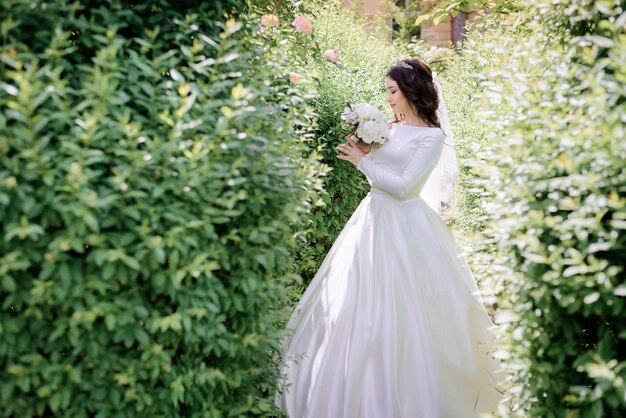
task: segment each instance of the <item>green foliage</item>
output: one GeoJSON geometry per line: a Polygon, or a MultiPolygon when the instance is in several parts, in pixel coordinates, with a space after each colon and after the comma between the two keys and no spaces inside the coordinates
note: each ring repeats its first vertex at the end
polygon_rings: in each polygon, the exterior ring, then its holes
{"type": "Polygon", "coordinates": [[[424,22],[432,20],[435,25],[439,24],[449,16],[456,17],[461,12],[467,13],[475,10],[486,11],[489,13],[506,14],[518,11],[521,7],[519,0],[434,0],[430,6],[430,10],[418,17],[415,22],[415,25],[420,25],[424,22]]]}
{"type": "Polygon", "coordinates": [[[316,185],[316,163],[308,158],[301,127],[311,117],[280,69],[280,57],[267,52],[252,38],[245,16],[225,20],[221,10],[229,10],[236,2],[110,2],[42,2],[4,1],[0,7],[1,54],[0,113],[0,319],[0,416],[182,417],[269,416],[273,408],[268,352],[275,344],[273,310],[284,293],[292,226],[304,209],[303,190],[316,185]]]}
{"type": "Polygon", "coordinates": [[[283,24],[273,32],[267,41],[269,48],[277,48],[289,57],[289,67],[284,71],[294,71],[302,76],[302,81],[297,84],[302,96],[312,106],[317,117],[316,129],[308,147],[314,152],[320,152],[324,163],[334,168],[324,179],[324,191],[320,190],[319,205],[306,225],[306,232],[300,236],[301,248],[299,260],[300,270],[305,280],[313,276],[326,253],[353,211],[369,189],[369,185],[355,167],[336,158],[335,146],[342,142],[347,132],[340,124],[340,115],[347,103],[369,102],[383,110],[387,110],[384,93],[385,73],[398,57],[397,50],[375,35],[367,32],[363,18],[346,9],[342,9],[338,1],[328,2],[310,2],[294,8],[283,7],[279,11],[283,24]],[[311,37],[296,32],[290,25],[296,13],[312,18],[314,28],[311,37]],[[341,52],[341,59],[336,65],[323,57],[324,50],[338,48],[341,52]]]}
{"type": "Polygon", "coordinates": [[[358,204],[370,188],[362,175],[353,165],[337,159],[334,147],[344,141],[343,137],[347,132],[341,126],[339,117],[347,103],[367,102],[386,112],[389,108],[384,100],[384,87],[386,70],[397,60],[397,53],[382,41],[366,33],[363,22],[354,15],[346,13],[338,13],[338,5],[327,4],[318,9],[316,22],[318,26],[317,40],[323,50],[330,48],[339,48],[342,53],[341,68],[319,58],[308,61],[315,64],[309,70],[317,76],[316,85],[318,96],[314,101],[315,112],[319,115],[316,143],[323,146],[325,162],[335,168],[325,179],[324,186],[328,194],[325,198],[326,205],[322,207],[314,215],[313,222],[314,233],[306,240],[308,245],[307,254],[315,263],[307,276],[311,277],[317,269],[318,265],[358,204]],[[362,48],[363,43],[367,44],[369,48],[362,48]]]}
{"type": "Polygon", "coordinates": [[[415,24],[416,19],[422,10],[423,4],[420,2],[415,1],[406,3],[400,2],[392,3],[391,8],[390,17],[393,23],[393,27],[392,38],[406,44],[420,37],[421,30],[420,26],[415,24]]]}
{"type": "Polygon", "coordinates": [[[474,34],[467,39],[464,53],[458,55],[453,48],[429,47],[422,42],[408,44],[409,54],[421,58],[436,72],[442,86],[443,95],[451,122],[456,151],[459,164],[459,180],[455,186],[454,203],[448,212],[455,230],[467,235],[483,228],[481,220],[483,212],[478,202],[480,192],[476,188],[475,181],[477,177],[475,170],[477,152],[483,147],[487,140],[485,124],[477,123],[482,105],[479,99],[484,90],[481,84],[490,51],[482,47],[482,43],[474,34]]]}
{"type": "Polygon", "coordinates": [[[625,259],[626,179],[626,148],[624,144],[625,68],[624,2],[543,2],[525,13],[490,20],[471,31],[459,57],[418,44],[411,47],[439,72],[454,130],[461,167],[461,180],[457,188],[453,224],[470,253],[468,259],[480,284],[496,292],[496,317],[501,329],[496,354],[503,360],[509,379],[501,416],[566,417],[625,416],[626,332],[622,316],[626,301],[625,259]]]}
{"type": "Polygon", "coordinates": [[[510,409],[535,417],[590,417],[623,416],[626,412],[626,330],[623,319],[626,292],[625,267],[626,236],[623,232],[626,216],[626,147],[624,141],[625,70],[623,66],[626,44],[624,33],[624,5],[617,1],[599,2],[546,2],[519,18],[520,36],[507,38],[501,32],[486,42],[496,53],[483,55],[486,63],[480,95],[484,98],[487,145],[479,153],[482,199],[486,227],[480,240],[481,250],[491,254],[491,274],[497,277],[498,322],[502,325],[498,352],[510,374],[507,402],[510,409]],[[543,51],[530,57],[527,51],[543,51]]]}

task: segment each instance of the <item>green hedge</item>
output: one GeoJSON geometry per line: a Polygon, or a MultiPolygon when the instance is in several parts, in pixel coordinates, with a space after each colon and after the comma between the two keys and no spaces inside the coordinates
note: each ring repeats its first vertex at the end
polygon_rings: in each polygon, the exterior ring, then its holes
{"type": "Polygon", "coordinates": [[[1,51],[0,122],[0,320],[0,416],[145,417],[267,416],[273,408],[269,351],[275,343],[273,310],[283,294],[292,227],[303,210],[304,189],[315,182],[315,162],[308,161],[298,124],[309,117],[285,77],[278,56],[266,53],[251,38],[250,26],[242,14],[232,18],[222,14],[240,3],[157,0],[153,2],[35,2],[11,0],[0,5],[1,51]]]}
{"type": "Polygon", "coordinates": [[[475,184],[476,174],[474,168],[477,163],[476,154],[487,141],[486,124],[476,123],[481,116],[482,105],[480,98],[484,91],[482,84],[486,64],[491,51],[483,47],[483,43],[473,31],[465,42],[463,53],[459,53],[452,46],[446,47],[429,46],[423,41],[412,42],[405,46],[408,55],[420,57],[436,72],[442,86],[443,93],[451,124],[459,168],[459,180],[455,185],[454,201],[452,206],[443,212],[443,216],[450,219],[450,226],[454,228],[460,237],[473,233],[483,227],[481,220],[483,211],[478,202],[479,194],[475,184]]]}
{"type": "Polygon", "coordinates": [[[492,237],[486,237],[484,231],[491,218],[486,209],[489,184],[483,184],[483,179],[493,167],[492,161],[485,161],[484,151],[492,143],[501,141],[509,132],[510,123],[505,119],[515,113],[504,98],[521,88],[534,74],[527,56],[522,52],[514,53],[515,45],[528,39],[528,28],[521,22],[514,23],[519,16],[515,14],[487,14],[481,16],[468,27],[468,35],[457,53],[457,48],[429,46],[421,41],[407,44],[408,54],[421,57],[436,71],[441,82],[452,128],[459,168],[459,179],[455,186],[454,203],[443,214],[461,247],[481,289],[484,302],[495,309],[497,305],[493,294],[503,286],[497,280],[498,269],[493,268],[495,247],[492,237]]]}
{"type": "MultiPolygon", "coordinates": [[[[389,113],[384,86],[386,72],[399,56],[396,48],[388,44],[384,33],[368,32],[366,20],[351,9],[343,8],[339,1],[311,1],[293,6],[285,3],[276,12],[280,15],[281,25],[265,34],[266,49],[279,51],[287,57],[284,72],[296,72],[303,77],[295,86],[316,115],[314,131],[308,144],[311,154],[321,156],[322,162],[332,169],[323,179],[323,188],[313,203],[317,205],[303,226],[304,233],[298,235],[299,249],[297,263],[300,272],[306,282],[313,277],[328,250],[352,213],[369,188],[365,178],[351,165],[336,158],[335,146],[344,141],[343,136],[349,132],[341,127],[340,115],[347,103],[368,102],[389,113]],[[313,24],[312,36],[297,33],[290,24],[296,15],[308,16],[313,24]],[[339,48],[341,52],[341,59],[336,65],[322,57],[325,50],[339,48]]],[[[259,8],[261,14],[272,11],[272,7],[259,8]]]]}
{"type": "Polygon", "coordinates": [[[484,196],[482,200],[487,227],[481,240],[484,249],[496,242],[491,269],[498,278],[498,321],[501,325],[498,355],[503,358],[510,377],[507,398],[509,409],[534,417],[614,417],[626,415],[626,323],[623,319],[626,293],[626,150],[624,120],[626,85],[624,18],[625,2],[555,2],[541,1],[516,23],[526,35],[509,42],[495,36],[490,41],[495,50],[505,50],[484,73],[485,100],[495,113],[485,120],[491,130],[489,147],[481,153],[484,196]]]}
{"type": "Polygon", "coordinates": [[[461,181],[457,187],[453,226],[469,253],[468,259],[480,284],[496,292],[495,307],[500,330],[496,354],[503,359],[508,376],[505,402],[501,405],[500,416],[566,417],[607,417],[626,415],[626,342],[626,330],[623,319],[626,293],[625,259],[626,173],[624,134],[625,70],[624,2],[544,2],[507,17],[492,16],[471,31],[460,55],[454,56],[417,45],[412,48],[435,64],[442,77],[461,164],[461,181]]]}

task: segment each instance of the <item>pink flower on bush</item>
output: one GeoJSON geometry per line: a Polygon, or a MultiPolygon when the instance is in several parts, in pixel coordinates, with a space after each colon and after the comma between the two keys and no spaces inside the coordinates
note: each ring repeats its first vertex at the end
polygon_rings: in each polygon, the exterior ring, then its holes
{"type": "Polygon", "coordinates": [[[266,14],[261,17],[261,22],[263,26],[274,26],[272,27],[278,26],[279,22],[279,17],[273,14],[266,14]]]}
{"type": "Polygon", "coordinates": [[[296,29],[297,31],[302,33],[306,35],[311,35],[313,28],[313,26],[309,19],[304,16],[297,16],[294,20],[292,24],[296,29]]]}
{"type": "Polygon", "coordinates": [[[338,47],[333,49],[328,49],[328,50],[324,52],[324,57],[334,63],[336,63],[340,60],[341,56],[341,52],[338,47]]]}
{"type": "Polygon", "coordinates": [[[298,73],[292,72],[290,72],[289,75],[290,79],[294,84],[298,83],[301,79],[301,77],[298,73]]]}

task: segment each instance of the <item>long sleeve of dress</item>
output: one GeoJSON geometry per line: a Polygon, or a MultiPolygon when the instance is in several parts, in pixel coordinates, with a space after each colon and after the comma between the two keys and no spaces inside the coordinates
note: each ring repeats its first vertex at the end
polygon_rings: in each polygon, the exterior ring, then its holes
{"type": "Polygon", "coordinates": [[[431,168],[437,161],[442,149],[443,143],[443,133],[439,130],[434,130],[432,135],[420,140],[409,163],[401,174],[395,173],[388,169],[377,164],[375,160],[363,157],[358,163],[357,168],[369,178],[372,184],[397,197],[402,198],[421,180],[424,175],[429,173],[431,168]]]}

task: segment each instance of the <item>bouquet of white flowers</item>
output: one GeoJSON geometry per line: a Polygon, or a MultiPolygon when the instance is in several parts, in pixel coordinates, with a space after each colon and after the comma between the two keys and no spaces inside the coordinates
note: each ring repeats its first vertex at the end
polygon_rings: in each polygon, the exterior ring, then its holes
{"type": "Polygon", "coordinates": [[[341,115],[341,119],[345,127],[352,129],[353,135],[359,140],[374,147],[378,147],[385,143],[389,138],[390,134],[385,115],[377,108],[366,103],[360,103],[353,107],[349,104],[341,115]]]}

